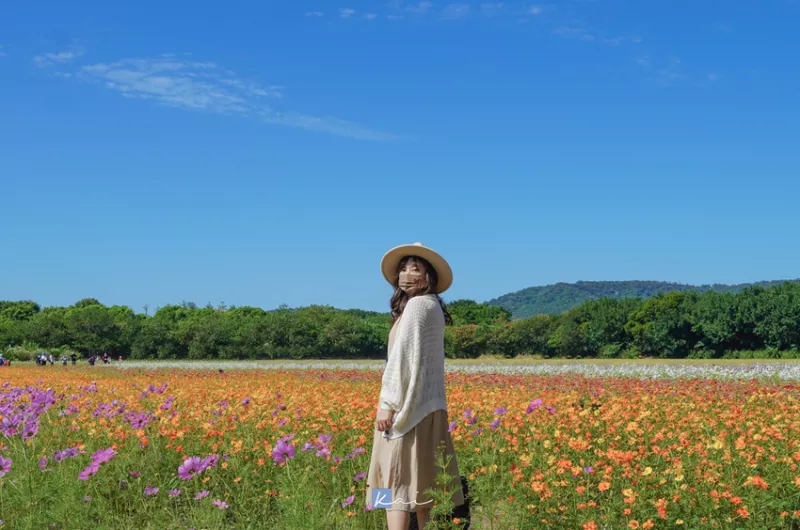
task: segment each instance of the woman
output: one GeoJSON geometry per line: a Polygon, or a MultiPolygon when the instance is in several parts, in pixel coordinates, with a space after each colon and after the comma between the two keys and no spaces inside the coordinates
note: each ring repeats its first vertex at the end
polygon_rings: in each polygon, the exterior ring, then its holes
{"type": "Polygon", "coordinates": [[[415,512],[419,528],[424,528],[429,519],[433,501],[425,491],[430,488],[442,488],[436,482],[437,464],[449,458],[448,474],[453,477],[447,490],[455,492],[451,498],[455,507],[465,504],[456,457],[449,431],[444,379],[444,325],[452,321],[439,295],[451,286],[452,269],[439,254],[419,243],[397,247],[386,253],[381,262],[382,273],[395,290],[391,299],[392,328],[389,335],[388,356],[383,376],[377,414],[373,448],[367,482],[367,504],[373,504],[373,488],[390,489],[391,498],[386,494],[374,508],[386,508],[389,530],[407,530],[411,512],[415,512]]]}

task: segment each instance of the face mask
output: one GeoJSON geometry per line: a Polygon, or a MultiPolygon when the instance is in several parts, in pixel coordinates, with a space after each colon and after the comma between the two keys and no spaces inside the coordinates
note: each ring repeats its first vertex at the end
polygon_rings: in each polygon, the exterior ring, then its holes
{"type": "Polygon", "coordinates": [[[414,290],[423,286],[426,284],[426,279],[424,274],[417,273],[401,272],[399,275],[399,286],[405,291],[414,290]]]}

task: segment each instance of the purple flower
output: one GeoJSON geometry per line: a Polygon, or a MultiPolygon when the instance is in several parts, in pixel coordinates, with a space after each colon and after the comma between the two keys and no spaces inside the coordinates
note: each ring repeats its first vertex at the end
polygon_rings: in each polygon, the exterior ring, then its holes
{"type": "Polygon", "coordinates": [[[92,501],[92,497],[90,496],[86,496],[81,500],[84,502],[88,502],[92,501]]]}
{"type": "Polygon", "coordinates": [[[374,508],[371,504],[372,503],[368,503],[365,507],[366,512],[367,511],[371,511],[375,509],[374,508]]]}
{"type": "Polygon", "coordinates": [[[467,425],[470,426],[474,425],[478,421],[478,417],[477,414],[475,414],[468,420],[467,425]]]}
{"type": "Polygon", "coordinates": [[[284,418],[285,419],[280,420],[278,424],[279,427],[282,426],[286,425],[288,422],[288,420],[284,418]]]}
{"type": "Polygon", "coordinates": [[[219,499],[218,499],[214,501],[213,500],[212,505],[222,510],[223,510],[227,509],[229,505],[225,502],[219,499]]]}
{"type": "Polygon", "coordinates": [[[144,414],[137,414],[130,419],[131,428],[136,430],[143,429],[147,426],[149,422],[149,418],[144,414]]]}
{"type": "Polygon", "coordinates": [[[202,467],[201,471],[205,471],[207,469],[217,466],[219,459],[219,455],[213,454],[203,458],[201,466],[202,467]]]}
{"type": "Polygon", "coordinates": [[[301,448],[301,451],[305,452],[314,448],[314,444],[313,443],[309,441],[310,442],[305,442],[301,448]]]}
{"type": "Polygon", "coordinates": [[[526,414],[530,414],[537,409],[542,405],[542,400],[540,399],[535,399],[530,403],[525,412],[526,414]]]}
{"type": "Polygon", "coordinates": [[[502,407],[495,409],[494,414],[497,416],[501,416],[506,414],[508,408],[502,407]]]}
{"type": "Polygon", "coordinates": [[[329,434],[320,434],[317,439],[320,444],[325,444],[331,441],[333,437],[333,435],[329,434]]]}
{"type": "Polygon", "coordinates": [[[356,458],[358,455],[363,454],[367,451],[362,447],[355,447],[349,454],[345,456],[345,459],[349,459],[348,460],[356,458]]]}
{"type": "Polygon", "coordinates": [[[5,476],[11,469],[12,461],[11,459],[0,456],[0,477],[5,476]]]}
{"type": "Polygon", "coordinates": [[[501,422],[501,420],[502,419],[498,418],[491,422],[490,427],[492,430],[496,430],[499,426],[501,422]]]}
{"type": "Polygon", "coordinates": [[[79,474],[79,480],[87,480],[98,472],[100,464],[96,463],[97,462],[92,462],[91,464],[82,470],[79,474]]]}
{"type": "Polygon", "coordinates": [[[584,472],[588,474],[593,472],[593,467],[589,466],[584,468],[584,472]]]}
{"type": "Polygon", "coordinates": [[[180,489],[172,489],[168,491],[168,495],[171,497],[174,497],[180,495],[181,491],[180,489]]]}
{"type": "Polygon", "coordinates": [[[22,439],[25,440],[35,437],[38,432],[39,426],[39,421],[38,417],[34,420],[25,424],[22,433],[22,439]]]}
{"type": "Polygon", "coordinates": [[[331,455],[331,452],[329,448],[325,446],[319,448],[316,453],[316,456],[322,457],[326,457],[331,455]]]}
{"type": "Polygon", "coordinates": [[[181,479],[188,480],[200,473],[204,470],[203,462],[198,456],[193,456],[185,459],[183,463],[178,468],[178,474],[181,479]]]}
{"type": "Polygon", "coordinates": [[[469,419],[472,415],[472,410],[473,409],[469,408],[464,411],[463,416],[465,419],[469,419]]]}
{"type": "Polygon", "coordinates": [[[550,414],[553,415],[556,413],[556,409],[553,407],[549,406],[545,406],[544,408],[549,411],[550,414]]]}
{"type": "Polygon", "coordinates": [[[134,471],[132,472],[130,472],[129,475],[134,478],[138,478],[140,476],[140,472],[134,471]]]}
{"type": "Polygon", "coordinates": [[[150,496],[158,494],[160,488],[156,487],[147,487],[144,491],[144,495],[146,496],[150,496]]]}
{"type": "Polygon", "coordinates": [[[47,465],[48,459],[45,455],[39,460],[38,464],[39,468],[44,472],[47,465]]]}
{"type": "Polygon", "coordinates": [[[241,401],[242,406],[248,406],[251,401],[251,398],[249,397],[245,398],[241,401]]]}
{"type": "Polygon", "coordinates": [[[448,429],[448,433],[450,433],[454,431],[456,429],[457,425],[457,421],[454,421],[450,423],[448,429]]]}
{"type": "Polygon", "coordinates": [[[353,481],[356,482],[357,482],[366,477],[367,474],[364,472],[362,472],[355,475],[353,481]]]}
{"type": "Polygon", "coordinates": [[[208,496],[209,495],[209,491],[207,490],[202,490],[195,495],[195,500],[200,500],[208,496]]]}
{"type": "Polygon", "coordinates": [[[353,503],[355,496],[349,496],[342,504],[343,509],[353,503]]]}
{"type": "Polygon", "coordinates": [[[93,462],[99,465],[107,462],[111,460],[117,453],[113,448],[109,447],[109,448],[103,450],[99,450],[94,453],[91,458],[93,462]]]}
{"type": "Polygon", "coordinates": [[[294,445],[287,443],[284,439],[280,439],[273,450],[272,454],[273,460],[277,463],[283,463],[290,459],[294,458],[295,454],[295,450],[294,445]]]}
{"type": "Polygon", "coordinates": [[[68,458],[73,458],[77,456],[81,451],[77,448],[67,448],[67,449],[56,451],[53,456],[53,460],[59,463],[68,458]]]}
{"type": "Polygon", "coordinates": [[[479,435],[484,430],[481,428],[479,428],[475,430],[470,434],[475,435],[479,435]]]}

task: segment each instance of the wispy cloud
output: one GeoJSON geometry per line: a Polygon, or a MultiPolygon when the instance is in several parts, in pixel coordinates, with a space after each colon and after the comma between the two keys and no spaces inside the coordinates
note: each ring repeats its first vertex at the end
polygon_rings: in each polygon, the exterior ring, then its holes
{"type": "MultiPolygon", "coordinates": [[[[682,65],[681,59],[676,56],[671,56],[664,60],[654,61],[650,56],[646,55],[636,59],[635,61],[644,71],[647,79],[660,85],[665,86],[669,86],[674,85],[682,81],[687,77],[682,65]]],[[[707,81],[712,81],[709,77],[707,81]]]]}
{"type": "Polygon", "coordinates": [[[320,17],[324,16],[324,13],[320,11],[310,11],[305,14],[306,17],[320,17]]]}
{"type": "Polygon", "coordinates": [[[469,15],[470,9],[470,5],[462,3],[452,3],[454,4],[449,4],[443,8],[440,14],[441,18],[449,20],[461,19],[469,15]]]}
{"type": "Polygon", "coordinates": [[[540,5],[534,5],[530,7],[526,10],[526,14],[532,15],[536,16],[542,14],[544,11],[544,7],[540,5]]]}
{"type": "Polygon", "coordinates": [[[368,13],[364,15],[364,18],[368,20],[374,20],[377,18],[377,14],[373,13],[368,13]]]}
{"type": "Polygon", "coordinates": [[[429,1],[421,1],[414,4],[405,5],[404,10],[412,13],[420,14],[424,14],[428,12],[433,5],[433,3],[429,1]]]}
{"type": "Polygon", "coordinates": [[[609,37],[590,30],[584,27],[576,26],[560,26],[553,29],[553,34],[563,38],[576,39],[586,42],[597,43],[610,46],[618,46],[625,43],[637,44],[642,42],[642,38],[634,35],[628,36],[621,36],[609,37]]]}
{"type": "Polygon", "coordinates": [[[351,17],[358,12],[354,9],[348,8],[340,8],[339,11],[340,17],[346,19],[351,17]]]}
{"type": "Polygon", "coordinates": [[[480,10],[482,14],[491,16],[500,13],[503,9],[505,5],[503,2],[497,2],[493,3],[484,3],[480,4],[480,10]]]}
{"type": "Polygon", "coordinates": [[[85,51],[81,46],[74,45],[64,51],[52,53],[45,53],[34,57],[34,61],[38,67],[43,68],[68,63],[84,54],[85,51]]]}
{"type": "Polygon", "coordinates": [[[283,98],[285,86],[266,85],[243,78],[210,62],[195,61],[183,56],[165,54],[157,57],[126,59],[114,62],[89,64],[73,70],[54,72],[55,76],[75,79],[100,86],[118,93],[127,98],[149,101],[156,104],[188,111],[202,111],[259,120],[263,122],[369,140],[396,140],[398,136],[374,130],[356,123],[329,116],[317,116],[279,109],[278,104],[283,98]]]}
{"type": "Polygon", "coordinates": [[[7,55],[5,54],[3,45],[0,45],[0,57],[7,55]]]}

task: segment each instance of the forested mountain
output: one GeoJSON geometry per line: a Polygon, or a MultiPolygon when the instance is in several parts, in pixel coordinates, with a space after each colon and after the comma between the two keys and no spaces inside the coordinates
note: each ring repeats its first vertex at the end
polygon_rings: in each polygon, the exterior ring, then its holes
{"type": "Polygon", "coordinates": [[[581,281],[574,283],[559,283],[552,285],[532,287],[504,295],[492,300],[487,303],[510,311],[514,319],[524,318],[538,314],[559,314],[590,300],[605,298],[621,299],[628,298],[648,298],[658,294],[676,291],[684,292],[689,291],[701,293],[712,291],[722,293],[738,293],[751,286],[769,287],[792,280],[779,280],[734,285],[718,284],[697,286],[677,283],[653,281],[581,281]]]}

